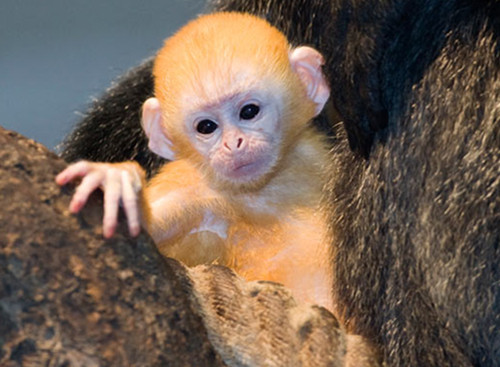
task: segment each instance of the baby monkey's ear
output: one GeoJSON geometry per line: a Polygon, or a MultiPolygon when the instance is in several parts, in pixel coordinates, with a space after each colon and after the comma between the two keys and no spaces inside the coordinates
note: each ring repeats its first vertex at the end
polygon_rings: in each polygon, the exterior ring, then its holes
{"type": "Polygon", "coordinates": [[[316,105],[315,114],[317,115],[320,113],[329,97],[330,93],[330,89],[323,74],[321,67],[324,63],[324,58],[318,51],[313,48],[305,46],[301,46],[294,49],[290,52],[289,58],[292,68],[299,77],[306,89],[307,95],[316,105]]]}
{"type": "Polygon", "coordinates": [[[172,147],[172,143],[170,139],[166,134],[163,127],[163,120],[159,102],[157,98],[150,98],[143,103],[142,114],[142,119],[141,121],[143,129],[148,137],[149,143],[148,145],[150,150],[160,156],[169,160],[175,160],[175,155],[172,147]]]}

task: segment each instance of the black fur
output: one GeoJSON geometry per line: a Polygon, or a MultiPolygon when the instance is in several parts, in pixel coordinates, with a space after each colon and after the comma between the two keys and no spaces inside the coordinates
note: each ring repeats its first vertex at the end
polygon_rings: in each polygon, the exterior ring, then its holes
{"type": "MultiPolygon", "coordinates": [[[[363,43],[364,36],[373,35],[371,56],[363,61],[357,54],[339,53],[328,65],[338,72],[332,74],[333,98],[347,124],[355,124],[362,135],[360,140],[355,133],[353,148],[366,143],[365,135],[372,136],[368,160],[354,171],[352,161],[342,152],[338,160],[337,175],[351,174],[348,178],[332,176],[329,203],[332,227],[337,236],[335,246],[336,295],[345,319],[353,330],[378,341],[384,347],[384,358],[390,366],[496,366],[500,365],[500,88],[500,64],[498,42],[500,3],[491,1],[440,1],[396,2],[384,10],[378,31],[367,33],[352,20],[336,34],[351,33],[349,23],[353,24],[351,43],[363,43]],[[363,72],[360,85],[350,85],[345,70],[352,71],[358,61],[363,72]],[[341,90],[334,86],[339,82],[351,92],[338,97],[341,90]],[[382,115],[387,116],[385,124],[379,124],[382,115]],[[370,113],[385,108],[383,114],[370,113]]],[[[342,18],[352,18],[353,14],[368,14],[374,7],[369,1],[357,2],[357,11],[338,11],[337,26],[342,27],[342,18]]]]}
{"type": "Polygon", "coordinates": [[[135,160],[141,164],[151,176],[165,161],[149,151],[146,137],[140,125],[141,108],[144,101],[153,95],[153,83],[152,72],[153,58],[148,58],[140,65],[130,70],[120,78],[98,99],[94,102],[85,116],[65,139],[60,146],[62,157],[68,161],[72,162],[83,159],[94,161],[117,162],[128,160],[135,160]]]}
{"type": "MultiPolygon", "coordinates": [[[[215,9],[247,11],[264,16],[285,32],[292,42],[312,44],[325,54],[332,92],[332,101],[343,121],[346,139],[339,134],[332,159],[336,162],[331,175],[326,204],[331,214],[331,227],[334,234],[335,294],[344,320],[352,331],[367,336],[380,345],[385,362],[390,366],[500,366],[500,49],[498,45],[500,26],[500,2],[492,0],[289,0],[214,0],[215,9]]],[[[137,111],[123,110],[123,106],[139,106],[151,91],[150,64],[144,64],[114,87],[115,92],[104,97],[76,130],[66,144],[65,156],[73,159],[90,153],[95,160],[135,158],[146,147],[138,131],[137,111]],[[118,139],[109,141],[97,131],[96,126],[104,126],[118,139]],[[95,142],[104,145],[104,150],[95,151],[89,146],[95,142]],[[123,150],[123,146],[134,146],[133,154],[123,150]]]]}

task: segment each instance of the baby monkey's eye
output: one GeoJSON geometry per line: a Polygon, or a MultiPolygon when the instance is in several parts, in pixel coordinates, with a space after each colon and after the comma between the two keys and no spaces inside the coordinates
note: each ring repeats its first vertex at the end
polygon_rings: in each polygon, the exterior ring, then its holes
{"type": "Polygon", "coordinates": [[[240,119],[245,120],[250,120],[254,118],[259,112],[260,110],[259,106],[258,106],[254,104],[248,104],[244,106],[243,106],[241,110],[240,111],[240,119]]]}
{"type": "Polygon", "coordinates": [[[206,135],[213,133],[218,127],[217,123],[213,121],[208,119],[205,119],[201,121],[196,125],[196,129],[198,133],[206,135]]]}

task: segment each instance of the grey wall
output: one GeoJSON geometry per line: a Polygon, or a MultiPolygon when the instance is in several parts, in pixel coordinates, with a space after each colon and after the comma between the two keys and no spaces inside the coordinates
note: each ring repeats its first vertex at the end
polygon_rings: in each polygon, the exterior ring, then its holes
{"type": "Polygon", "coordinates": [[[0,125],[19,132],[44,144],[53,149],[70,130],[93,97],[98,97],[114,78],[152,54],[161,46],[163,40],[186,22],[204,10],[205,0],[48,0],[0,0],[0,125]]]}

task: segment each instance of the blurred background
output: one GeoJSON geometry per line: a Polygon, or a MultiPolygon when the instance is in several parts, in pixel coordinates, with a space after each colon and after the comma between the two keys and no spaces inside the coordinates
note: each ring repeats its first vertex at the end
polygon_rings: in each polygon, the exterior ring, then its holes
{"type": "Polygon", "coordinates": [[[205,0],[84,0],[78,1],[56,0],[0,0],[0,125],[41,142],[53,150],[69,132],[92,100],[97,97],[110,85],[111,81],[128,69],[154,53],[162,45],[162,41],[189,20],[205,10],[205,0]]]}

